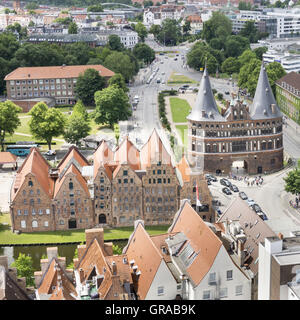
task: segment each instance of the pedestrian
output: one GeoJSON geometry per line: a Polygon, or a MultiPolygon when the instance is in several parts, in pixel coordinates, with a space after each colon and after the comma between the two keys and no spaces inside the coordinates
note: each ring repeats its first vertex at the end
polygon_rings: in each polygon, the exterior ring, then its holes
{"type": "Polygon", "coordinates": [[[296,201],[296,205],[298,208],[299,200],[296,196],[295,201],[296,201]]]}

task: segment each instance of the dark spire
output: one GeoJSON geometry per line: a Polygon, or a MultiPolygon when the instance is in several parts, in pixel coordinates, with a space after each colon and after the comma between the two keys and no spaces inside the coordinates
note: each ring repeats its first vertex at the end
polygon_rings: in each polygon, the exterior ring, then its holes
{"type": "Polygon", "coordinates": [[[188,120],[195,121],[226,121],[221,115],[218,110],[213,94],[206,66],[201,80],[197,97],[195,104],[190,113],[187,117],[188,120]]]}
{"type": "Polygon", "coordinates": [[[281,117],[282,115],[276,103],[268,78],[266,70],[263,62],[261,67],[258,81],[255,94],[254,99],[250,107],[250,117],[253,119],[264,119],[281,117]]]}

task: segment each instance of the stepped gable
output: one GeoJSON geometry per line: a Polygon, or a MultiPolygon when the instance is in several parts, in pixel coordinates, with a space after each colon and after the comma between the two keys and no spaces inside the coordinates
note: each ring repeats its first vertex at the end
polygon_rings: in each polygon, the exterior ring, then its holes
{"type": "Polygon", "coordinates": [[[12,188],[11,199],[12,200],[17,196],[18,191],[24,182],[25,178],[28,174],[32,174],[36,179],[47,195],[51,198],[54,190],[54,181],[49,177],[48,173],[50,166],[44,158],[40,152],[38,148],[34,147],[35,148],[31,148],[30,152],[20,168],[18,169],[16,177],[14,184],[12,188]]]}
{"type": "Polygon", "coordinates": [[[93,155],[93,160],[94,166],[93,171],[94,169],[94,178],[96,177],[100,167],[104,167],[107,175],[110,180],[112,179],[112,172],[110,168],[109,169],[109,164],[112,160],[113,162],[114,155],[113,151],[110,149],[106,141],[104,140],[103,139],[97,149],[93,155]]]}
{"type": "Polygon", "coordinates": [[[195,104],[192,109],[190,113],[187,117],[187,120],[196,121],[226,121],[219,112],[216,104],[214,96],[212,91],[210,82],[206,66],[200,83],[200,84],[195,104]]]}
{"type": "Polygon", "coordinates": [[[172,166],[171,156],[165,147],[159,135],[158,134],[156,129],[154,129],[146,143],[143,146],[140,153],[141,155],[141,169],[144,170],[152,164],[156,164],[159,162],[164,165],[166,164],[172,166]]]}
{"type": "Polygon", "coordinates": [[[71,163],[74,163],[80,171],[83,166],[88,166],[90,165],[88,161],[80,152],[77,147],[73,146],[72,146],[60,162],[57,167],[58,168],[61,174],[71,163]]]}
{"type": "Polygon", "coordinates": [[[254,120],[264,119],[268,119],[282,117],[282,113],[280,111],[273,94],[268,78],[266,70],[264,63],[262,63],[259,76],[255,94],[253,101],[249,109],[250,117],[254,120]]]}

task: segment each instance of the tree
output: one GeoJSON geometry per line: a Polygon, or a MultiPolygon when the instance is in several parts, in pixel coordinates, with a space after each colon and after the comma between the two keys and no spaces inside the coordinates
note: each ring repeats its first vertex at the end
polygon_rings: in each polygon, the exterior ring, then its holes
{"type": "Polygon", "coordinates": [[[238,73],[240,69],[240,65],[239,60],[233,57],[228,57],[222,64],[221,69],[223,73],[231,74],[235,73],[238,73]]]}
{"type": "Polygon", "coordinates": [[[78,27],[76,23],[75,22],[71,22],[68,27],[68,34],[77,34],[78,32],[78,27]]]}
{"type": "Polygon", "coordinates": [[[66,122],[66,118],[62,112],[55,108],[50,108],[43,102],[39,102],[33,107],[29,113],[31,116],[29,123],[29,127],[31,132],[36,139],[41,139],[46,141],[48,145],[49,150],[51,150],[51,145],[53,137],[56,137],[63,134],[66,122]]]}
{"type": "Polygon", "coordinates": [[[20,277],[25,277],[26,279],[26,286],[34,286],[34,275],[33,262],[31,256],[20,253],[17,259],[11,264],[12,267],[16,267],[17,271],[17,276],[20,277]]]}
{"type": "Polygon", "coordinates": [[[249,62],[250,62],[250,60],[257,58],[255,53],[250,49],[246,50],[238,57],[238,60],[241,66],[243,66],[249,62]]]}
{"type": "Polygon", "coordinates": [[[246,21],[246,22],[243,27],[239,34],[242,36],[247,37],[251,43],[257,42],[259,38],[259,32],[255,25],[254,21],[246,21]]]}
{"type": "Polygon", "coordinates": [[[145,38],[146,38],[148,33],[146,28],[142,22],[138,22],[135,26],[135,30],[138,34],[138,35],[141,39],[142,42],[144,42],[145,38]]]}
{"type": "Polygon", "coordinates": [[[161,30],[161,26],[160,25],[156,25],[154,24],[150,27],[149,32],[149,33],[153,34],[156,39],[161,30]]]}
{"type": "Polygon", "coordinates": [[[78,113],[82,115],[85,121],[86,119],[86,122],[89,118],[88,113],[85,106],[84,105],[81,100],[78,100],[73,108],[73,113],[78,113]]]}
{"type": "Polygon", "coordinates": [[[146,44],[144,43],[137,43],[133,49],[133,54],[138,58],[136,59],[142,60],[147,64],[151,63],[155,58],[155,51],[146,44]]]}
{"type": "Polygon", "coordinates": [[[30,2],[24,7],[28,10],[34,10],[39,8],[39,5],[35,2],[30,2]]]}
{"type": "Polygon", "coordinates": [[[191,30],[191,22],[187,20],[185,20],[185,22],[182,28],[184,34],[187,35],[188,35],[190,30],[191,30]]]}
{"type": "Polygon", "coordinates": [[[8,100],[4,101],[6,102],[1,102],[0,105],[0,136],[1,150],[4,151],[4,142],[6,134],[12,135],[21,123],[19,119],[18,114],[23,110],[18,106],[16,105],[12,102],[8,100]]]}
{"type": "Polygon", "coordinates": [[[167,18],[162,22],[162,26],[157,38],[161,44],[162,43],[165,45],[176,45],[179,40],[182,36],[181,31],[181,27],[178,21],[174,19],[171,19],[167,18]]]}
{"type": "Polygon", "coordinates": [[[217,38],[214,38],[210,40],[209,43],[210,47],[217,50],[222,50],[220,49],[224,48],[224,43],[221,39],[217,38]]]}
{"type": "Polygon", "coordinates": [[[250,2],[246,2],[243,1],[239,2],[238,7],[239,10],[251,10],[252,7],[250,2]]]}
{"type": "Polygon", "coordinates": [[[135,72],[135,67],[131,61],[130,57],[122,52],[113,52],[113,53],[107,56],[104,62],[104,66],[113,71],[116,73],[121,73],[123,76],[126,82],[128,82],[134,76],[135,72]]]}
{"type": "Polygon", "coordinates": [[[88,6],[87,11],[90,12],[103,12],[103,8],[101,4],[98,4],[94,5],[88,6]]]}
{"type": "Polygon", "coordinates": [[[96,111],[95,109],[94,118],[95,122],[101,124],[105,123],[109,124],[110,128],[113,129],[115,123],[119,123],[117,122],[127,120],[130,115],[132,114],[128,96],[123,90],[116,85],[113,85],[95,93],[96,111]]]}
{"type": "Polygon", "coordinates": [[[112,85],[116,85],[120,88],[123,89],[124,92],[128,92],[129,90],[127,86],[126,85],[124,77],[120,73],[116,73],[115,75],[111,77],[108,81],[108,85],[110,86],[112,85]]]}
{"type": "Polygon", "coordinates": [[[80,146],[80,140],[88,135],[91,129],[88,119],[85,119],[85,116],[81,113],[73,110],[72,114],[69,118],[66,125],[64,133],[64,137],[67,142],[72,144],[76,144],[76,146],[80,146]]]}
{"type": "Polygon", "coordinates": [[[28,25],[28,27],[34,27],[35,25],[35,23],[31,20],[28,25]]]}
{"type": "Polygon", "coordinates": [[[266,69],[268,77],[274,96],[276,95],[276,86],[275,82],[279,79],[286,75],[286,72],[280,63],[276,62],[272,62],[267,65],[266,69]]]}
{"type": "Polygon", "coordinates": [[[243,51],[242,45],[236,40],[235,39],[231,39],[227,41],[226,40],[225,48],[226,52],[226,56],[229,57],[237,57],[241,55],[243,51]]]}
{"type": "Polygon", "coordinates": [[[106,84],[106,83],[105,79],[101,76],[97,70],[90,68],[89,68],[82,74],[80,74],[77,80],[75,90],[77,99],[80,99],[83,103],[85,105],[91,106],[95,104],[94,100],[94,96],[95,92],[104,88],[106,84]]]}
{"type": "Polygon", "coordinates": [[[143,5],[145,9],[146,8],[152,6],[153,6],[153,1],[149,0],[145,0],[147,1],[143,1],[143,5]]]}
{"type": "Polygon", "coordinates": [[[113,34],[109,36],[108,42],[108,46],[111,50],[116,51],[123,51],[124,49],[124,45],[122,44],[119,36],[115,34],[113,34]]]}
{"type": "Polygon", "coordinates": [[[213,38],[218,38],[218,35],[221,35],[225,37],[231,34],[232,30],[232,25],[231,20],[222,13],[217,11],[212,13],[212,17],[207,21],[204,23],[203,28],[202,37],[207,41],[209,41],[213,38]]]}
{"type": "Polygon", "coordinates": [[[300,193],[300,170],[299,168],[295,168],[294,170],[289,172],[287,176],[288,177],[283,178],[285,182],[285,191],[289,192],[293,194],[297,194],[300,193]]]}
{"type": "Polygon", "coordinates": [[[121,248],[117,245],[113,245],[113,254],[116,255],[121,255],[122,253],[122,248],[121,248]]]}
{"type": "Polygon", "coordinates": [[[253,58],[247,63],[243,65],[242,66],[239,73],[238,80],[238,86],[242,88],[246,88],[249,93],[253,96],[255,92],[261,66],[261,62],[258,58],[253,58]]]}
{"type": "Polygon", "coordinates": [[[254,48],[254,52],[257,58],[261,60],[262,60],[263,54],[267,52],[268,48],[264,46],[265,47],[259,47],[255,49],[254,48]]]}

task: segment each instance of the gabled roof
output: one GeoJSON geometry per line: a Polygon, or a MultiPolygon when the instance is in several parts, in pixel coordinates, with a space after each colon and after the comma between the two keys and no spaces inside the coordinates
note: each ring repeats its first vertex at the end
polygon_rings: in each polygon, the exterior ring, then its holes
{"type": "Polygon", "coordinates": [[[114,161],[118,163],[119,164],[126,164],[130,165],[133,170],[140,170],[140,152],[130,140],[129,139],[127,134],[121,143],[117,148],[114,153],[114,161]]]}
{"type": "Polygon", "coordinates": [[[150,136],[147,141],[143,146],[140,152],[141,156],[141,169],[144,170],[152,164],[156,164],[161,161],[161,164],[167,164],[172,166],[172,162],[171,157],[169,153],[165,147],[156,129],[153,129],[153,130],[150,136]]]}
{"type": "Polygon", "coordinates": [[[20,168],[18,169],[15,181],[12,190],[12,201],[20,189],[24,181],[27,174],[31,174],[35,176],[40,185],[48,196],[52,197],[54,186],[54,181],[49,177],[48,173],[50,166],[47,161],[43,157],[38,149],[39,148],[31,148],[30,152],[20,168]],[[15,188],[17,191],[15,192],[15,188]]]}
{"type": "Polygon", "coordinates": [[[39,294],[51,294],[50,300],[75,300],[74,296],[77,296],[76,290],[73,284],[69,279],[60,265],[58,259],[52,258],[49,264],[47,269],[44,274],[40,283],[37,290],[39,294]]]}
{"type": "Polygon", "coordinates": [[[16,163],[17,157],[17,156],[9,152],[0,152],[0,164],[12,163],[16,163]]]}
{"type": "Polygon", "coordinates": [[[291,72],[290,72],[281,78],[276,81],[277,84],[281,86],[282,86],[283,81],[284,82],[294,88],[298,90],[300,90],[300,74],[293,71],[291,72]]]}
{"type": "Polygon", "coordinates": [[[183,182],[189,182],[191,179],[191,172],[192,172],[187,160],[185,157],[186,156],[183,156],[180,161],[177,165],[178,170],[180,171],[183,182]]]}
{"type": "Polygon", "coordinates": [[[276,237],[276,235],[266,223],[251,209],[245,201],[238,197],[232,200],[232,201],[218,220],[217,223],[226,223],[226,220],[238,221],[245,234],[247,238],[243,248],[247,249],[248,253],[245,263],[249,265],[251,271],[255,274],[258,272],[258,264],[255,262],[258,257],[258,244],[263,241],[267,237],[276,237]]]}
{"type": "Polygon", "coordinates": [[[186,269],[188,275],[194,284],[197,286],[209,271],[212,266],[217,255],[222,245],[222,242],[206,224],[188,202],[187,200],[174,217],[174,221],[168,231],[171,232],[183,233],[188,240],[197,255],[191,264],[186,269]]]}
{"type": "Polygon", "coordinates": [[[206,66],[200,83],[200,84],[195,104],[190,113],[187,117],[188,120],[195,121],[226,121],[219,112],[216,104],[214,96],[212,91],[210,82],[206,66]]]}
{"type": "Polygon", "coordinates": [[[69,173],[73,173],[81,186],[89,196],[89,192],[86,180],[84,178],[81,173],[76,166],[72,163],[68,168],[63,174],[61,177],[56,180],[55,185],[54,193],[54,197],[56,197],[56,196],[64,182],[66,178],[69,173]]]}
{"type": "Polygon", "coordinates": [[[110,180],[112,176],[112,172],[110,169],[107,164],[111,161],[113,161],[114,156],[113,152],[109,147],[106,141],[104,140],[103,139],[97,149],[93,155],[94,169],[94,178],[95,178],[97,174],[100,167],[104,167],[107,175],[108,176],[110,180]]]}
{"type": "Polygon", "coordinates": [[[273,118],[282,117],[282,113],[280,111],[278,107],[272,91],[264,64],[262,63],[258,80],[255,95],[252,103],[249,108],[250,117],[255,120],[258,119],[268,119],[273,118]],[[274,105],[274,114],[272,111],[271,105],[274,105]]]}
{"type": "Polygon", "coordinates": [[[79,170],[84,166],[88,166],[90,164],[89,163],[85,157],[81,154],[77,147],[73,146],[68,150],[68,151],[60,162],[57,167],[60,171],[60,173],[67,167],[68,167],[71,162],[75,163],[79,170]]]}
{"type": "Polygon", "coordinates": [[[138,285],[137,292],[139,299],[144,300],[146,297],[154,278],[161,263],[163,259],[162,255],[155,245],[145,229],[141,223],[139,223],[130,238],[128,246],[125,248],[125,253],[130,261],[133,260],[136,262],[133,264],[138,266],[138,269],[141,273],[138,280],[138,285]]]}

